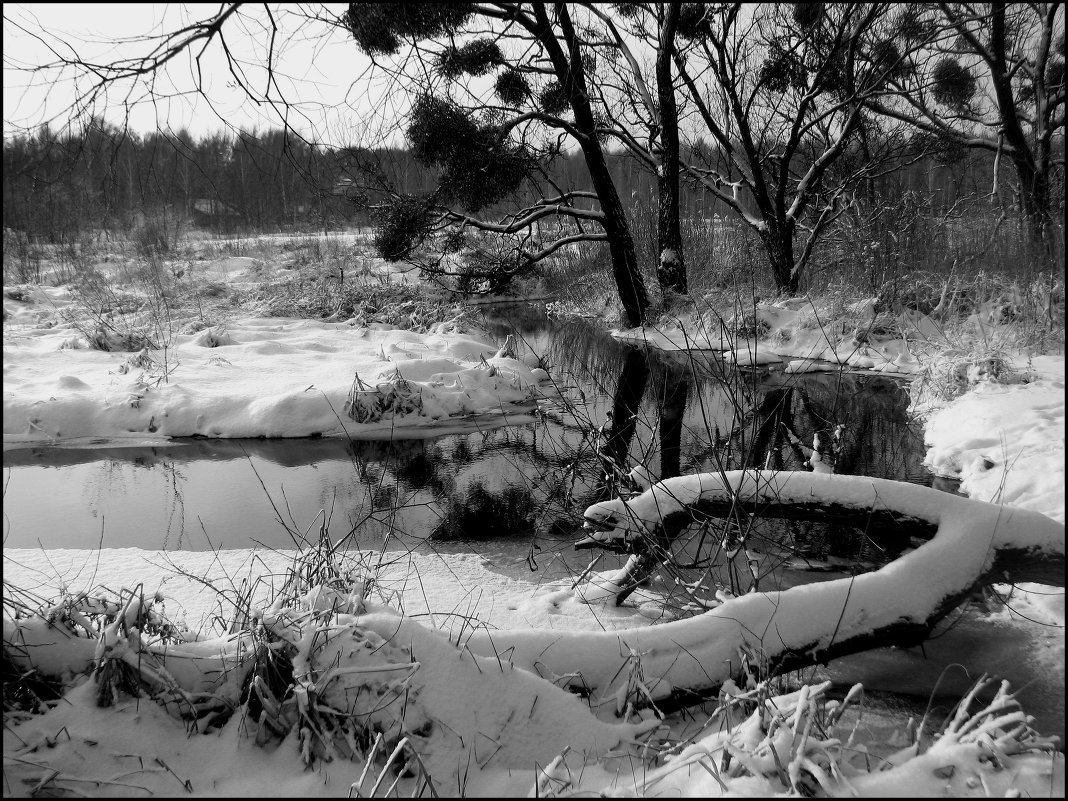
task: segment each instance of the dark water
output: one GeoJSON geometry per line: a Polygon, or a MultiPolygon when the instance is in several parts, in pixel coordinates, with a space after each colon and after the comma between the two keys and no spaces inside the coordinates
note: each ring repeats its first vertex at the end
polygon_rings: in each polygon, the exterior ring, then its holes
{"type": "Polygon", "coordinates": [[[499,340],[516,331],[523,353],[540,355],[563,391],[564,400],[547,405],[539,422],[417,441],[351,442],[342,439],[292,440],[178,440],[163,446],[87,449],[37,447],[5,451],[5,547],[132,547],[194,550],[264,546],[287,549],[326,519],[333,538],[347,536],[364,547],[377,547],[388,532],[402,542],[509,539],[548,547],[574,539],[585,506],[605,496],[605,454],[628,468],[641,461],[659,476],[725,467],[760,466],[801,469],[804,456],[788,443],[787,428],[809,447],[816,432],[844,426],[837,471],[930,483],[922,465],[922,432],[907,419],[905,393],[892,378],[833,374],[791,376],[765,371],[727,371],[709,356],[667,356],[624,345],[585,322],[554,323],[529,307],[494,308],[485,324],[499,340]]]}
{"type": "MultiPolygon", "coordinates": [[[[184,440],[157,447],[70,450],[41,447],[5,451],[4,548],[59,548],[132,547],[179,550],[262,546],[288,549],[326,524],[331,537],[364,548],[481,552],[504,575],[547,581],[580,574],[594,554],[574,551],[584,508],[616,487],[606,479],[606,465],[645,463],[655,475],[749,466],[801,469],[817,433],[825,443],[842,426],[834,458],[837,472],[933,484],[923,465],[922,429],[907,418],[907,394],[899,382],[883,376],[828,373],[789,375],[767,370],[727,370],[710,356],[653,354],[616,342],[590,323],[551,323],[542,315],[520,307],[495,309],[486,324],[499,341],[517,331],[524,353],[540,355],[563,390],[564,400],[547,405],[539,422],[424,440],[383,443],[340,440],[184,440]]],[[[986,665],[995,657],[1015,666],[1029,636],[971,618],[939,638],[942,653],[929,659],[919,649],[881,649],[836,662],[829,676],[846,684],[860,679],[872,690],[904,698],[907,711],[921,716],[943,668],[953,662],[986,665]]],[[[761,590],[845,576],[893,557],[855,536],[806,524],[773,522],[750,537],[751,548],[761,559],[761,590]]],[[[676,565],[651,581],[672,615],[695,611],[692,600],[750,580],[724,557],[717,543],[724,533],[698,530],[676,543],[676,565]],[[700,593],[675,589],[699,581],[700,593]]],[[[1027,708],[1051,732],[1063,731],[1063,711],[1040,708],[1051,691],[1043,675],[1008,676],[1026,688],[1027,708]]],[[[936,702],[949,707],[967,687],[943,683],[936,702]]],[[[598,571],[620,566],[625,556],[603,553],[598,571]]]]}

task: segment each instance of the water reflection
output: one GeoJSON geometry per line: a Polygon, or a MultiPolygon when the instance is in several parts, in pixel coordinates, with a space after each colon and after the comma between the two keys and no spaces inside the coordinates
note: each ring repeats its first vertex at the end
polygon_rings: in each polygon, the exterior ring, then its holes
{"type": "Polygon", "coordinates": [[[387,538],[406,543],[514,538],[552,548],[570,546],[585,506],[619,490],[618,481],[636,464],[645,464],[656,477],[713,469],[760,465],[801,469],[803,461],[790,437],[810,447],[814,436],[844,426],[835,460],[839,471],[924,481],[921,433],[908,425],[905,394],[885,377],[727,370],[719,360],[697,354],[663,355],[618,342],[586,321],[553,322],[530,312],[516,324],[513,309],[489,324],[500,339],[517,332],[525,353],[543,360],[563,392],[563,400],[546,406],[537,423],[423,440],[383,442],[334,439],[278,440],[187,440],[144,448],[55,449],[38,447],[4,452],[11,482],[6,497],[5,546],[95,547],[102,537],[104,547],[189,548],[268,546],[287,549],[324,509],[334,537],[354,534],[365,547],[377,547],[387,538]]]}

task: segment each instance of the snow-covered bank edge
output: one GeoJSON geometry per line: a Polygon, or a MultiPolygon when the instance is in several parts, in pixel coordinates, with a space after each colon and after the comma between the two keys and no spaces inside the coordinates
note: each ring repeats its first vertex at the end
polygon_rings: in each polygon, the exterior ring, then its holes
{"type": "MultiPolygon", "coordinates": [[[[883,756],[854,741],[859,719],[841,713],[861,696],[857,688],[843,702],[825,699],[826,683],[783,694],[764,684],[743,691],[726,680],[719,715],[675,747],[654,708],[667,689],[703,675],[695,654],[712,667],[737,633],[805,637],[815,623],[833,624],[833,615],[812,608],[822,594],[832,607],[850,606],[845,633],[896,612],[869,597],[878,586],[904,577],[910,604],[962,578],[969,564],[940,577],[938,561],[919,551],[859,581],[855,596],[848,580],[787,590],[780,605],[763,593],[744,596],[707,615],[622,635],[483,631],[469,623],[447,637],[382,605],[366,575],[352,573],[324,542],[297,557],[288,579],[272,599],[246,604],[232,634],[155,645],[141,633],[168,635],[154,600],[136,595],[109,609],[106,601],[76,595],[39,617],[5,623],[5,642],[17,643],[23,655],[46,652],[74,668],[92,658],[104,666],[95,680],[82,683],[51,711],[5,733],[5,753],[14,757],[8,774],[29,784],[91,782],[110,790],[120,755],[168,754],[165,771],[137,774],[137,786],[161,793],[174,777],[191,793],[243,792],[264,782],[314,792],[300,777],[302,764],[366,792],[384,778],[397,754],[410,769],[399,777],[404,792],[456,787],[459,793],[512,795],[550,789],[618,794],[763,795],[821,789],[830,794],[876,795],[898,786],[920,794],[943,791],[961,794],[1020,789],[1032,795],[1063,788],[1063,758],[1028,727],[1028,719],[1003,686],[989,707],[963,705],[944,735],[921,752],[917,741],[883,756]],[[186,732],[153,703],[133,717],[123,689],[142,681],[179,717],[203,726],[219,721],[214,733],[174,745],[186,732]],[[376,732],[394,757],[361,770],[376,732]],[[262,661],[288,662],[295,690],[288,693],[262,661]],[[590,689],[587,701],[559,689],[575,682],[590,689]],[[293,757],[265,760],[254,743],[293,757]],[[771,613],[780,625],[772,629],[755,619],[771,613]],[[811,603],[794,608],[785,597],[807,597],[811,603]],[[248,691],[259,701],[233,710],[248,691]],[[109,614],[100,636],[93,623],[109,614]],[[65,729],[66,740],[48,734],[65,729]]],[[[1032,512],[1001,516],[997,508],[894,482],[799,473],[757,474],[728,474],[739,490],[800,499],[825,498],[866,508],[874,502],[938,524],[934,551],[970,544],[972,555],[982,554],[986,539],[973,537],[972,527],[990,528],[996,541],[1063,549],[1063,526],[1032,512]]],[[[659,502],[692,502],[695,493],[716,492],[716,476],[687,476],[659,489],[659,502]]],[[[657,489],[636,500],[640,520],[656,516],[657,489]]]]}
{"type": "MultiPolygon", "coordinates": [[[[656,628],[630,636],[523,631],[512,649],[470,613],[448,613],[455,625],[439,631],[375,603],[360,608],[334,589],[305,597],[287,612],[259,608],[252,634],[188,643],[190,661],[229,653],[270,628],[279,651],[294,646],[298,687],[287,707],[283,696],[262,691],[259,717],[247,710],[207,736],[188,737],[183,725],[152,704],[125,700],[106,708],[96,708],[99,685],[90,680],[73,689],[66,703],[5,733],[6,793],[86,789],[103,793],[142,787],[157,795],[169,792],[314,795],[355,785],[365,793],[381,778],[383,791],[398,777],[404,791],[427,789],[419,783],[432,778],[437,792],[484,794],[575,792],[719,794],[724,791],[761,795],[821,787],[828,792],[935,794],[1002,793],[1011,789],[1036,794],[1063,792],[1063,758],[1042,753],[1016,753],[1027,719],[1011,702],[956,719],[954,728],[919,757],[913,743],[883,762],[864,753],[845,726],[821,740],[813,734],[840,708],[819,685],[779,696],[766,687],[743,691],[725,683],[723,701],[740,705],[732,724],[713,717],[701,737],[661,754],[654,711],[629,711],[628,701],[659,700],[668,685],[658,681],[669,652],[647,653],[656,628]],[[597,661],[607,642],[618,663],[592,665],[589,674],[614,673],[622,659],[623,693],[602,702],[602,720],[590,714],[590,704],[558,689],[569,681],[567,664],[548,663],[541,647],[548,639],[557,644],[553,656],[597,661]],[[369,773],[362,769],[375,729],[315,731],[331,718],[319,703],[342,709],[368,696],[361,688],[406,698],[401,715],[379,719],[380,732],[390,732],[369,773]],[[382,763],[394,748],[412,775],[399,777],[382,763]],[[327,743],[345,757],[346,734],[354,734],[353,759],[324,760],[327,743]],[[269,721],[292,726],[279,743],[269,721]],[[861,764],[868,761],[891,769],[869,773],[861,764]],[[324,616],[323,598],[342,612],[324,616]],[[380,662],[364,662],[366,649],[382,656],[380,662]],[[532,672],[513,667],[513,660],[530,663],[532,672]],[[142,760],[138,769],[121,760],[142,760]],[[626,719],[615,721],[611,707],[626,719]]],[[[86,552],[73,555],[93,581],[117,587],[152,581],[128,552],[113,565],[86,552]]],[[[138,655],[136,637],[116,626],[100,643],[106,650],[96,656],[112,666],[138,655]]],[[[35,558],[39,577],[54,578],[48,554],[5,552],[5,578],[15,557],[35,558]]],[[[554,589],[540,597],[569,614],[569,591],[554,589]]],[[[1012,399],[1013,423],[1027,419],[1020,401],[1029,397],[1022,388],[1012,399]]],[[[1002,460],[1024,472],[1036,467],[1025,454],[1002,460]]],[[[792,609],[797,626],[810,624],[820,616],[792,609]]],[[[1057,479],[1047,472],[1040,497],[1048,501],[1057,479]]],[[[961,445],[959,428],[946,434],[945,448],[961,445]]],[[[57,619],[78,610],[75,600],[56,610],[57,619]]],[[[182,647],[172,647],[169,656],[174,676],[182,647]]],[[[35,631],[55,640],[58,628],[39,625],[35,631]]],[[[79,644],[93,656],[97,640],[85,636],[79,644]]],[[[767,599],[754,595],[745,602],[751,611],[767,599]]],[[[964,414],[952,405],[943,410],[951,421],[964,414]]],[[[956,520],[955,535],[964,537],[967,519],[956,520]]],[[[445,579],[442,607],[453,604],[445,579]]],[[[1063,359],[1060,442],[1063,452],[1063,359]]],[[[602,621],[592,614],[585,622],[591,630],[602,621]]],[[[209,561],[222,561],[232,554],[207,554],[209,561]]],[[[717,638],[700,636],[686,650],[717,638]]],[[[267,561],[265,555],[245,553],[242,558],[267,561]]],[[[285,573],[285,564],[271,567],[276,576],[285,573]]],[[[495,377],[481,362],[472,368],[495,377]]],[[[798,483],[819,478],[799,473],[798,483]]],[[[686,658],[675,651],[681,673],[686,658]]]]}
{"type": "Polygon", "coordinates": [[[200,436],[215,438],[341,436],[356,439],[417,438],[529,420],[540,398],[554,394],[547,372],[517,359],[514,348],[500,347],[475,334],[461,334],[441,326],[426,334],[383,326],[373,327],[305,320],[247,317],[193,334],[179,334],[167,355],[100,351],[71,346],[69,330],[39,329],[4,337],[4,446],[23,444],[78,445],[89,439],[117,441],[200,436]]]}

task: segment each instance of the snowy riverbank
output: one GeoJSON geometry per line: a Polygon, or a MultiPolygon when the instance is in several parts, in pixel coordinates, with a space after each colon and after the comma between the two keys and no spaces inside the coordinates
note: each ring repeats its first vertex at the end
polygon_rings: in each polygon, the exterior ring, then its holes
{"type": "MultiPolygon", "coordinates": [[[[839,747],[828,740],[803,747],[766,738],[766,720],[737,716],[729,735],[719,722],[703,731],[674,718],[662,733],[687,746],[656,759],[658,721],[647,711],[622,721],[591,715],[590,704],[558,688],[568,680],[543,666],[540,678],[501,665],[512,657],[488,653],[494,630],[506,630],[527,651],[553,633],[612,633],[650,625],[641,608],[617,609],[581,603],[566,580],[544,583],[503,576],[485,554],[387,552],[362,554],[351,567],[376,579],[375,601],[405,611],[405,620],[382,605],[337,625],[379,644],[389,658],[411,670],[412,726],[420,731],[421,755],[441,794],[526,794],[536,787],[630,794],[770,794],[784,792],[768,747],[793,771],[809,770],[839,747]],[[714,771],[728,750],[746,770],[714,771]]],[[[468,418],[532,404],[543,386],[540,372],[483,340],[442,330],[426,334],[317,322],[247,317],[220,329],[179,336],[170,354],[178,368],[167,382],[155,381],[160,363],[135,363],[137,355],[59,347],[71,333],[44,329],[5,340],[5,445],[137,439],[197,433],[218,436],[341,434],[371,436],[415,430],[437,433],[468,418]],[[355,373],[364,381],[368,413],[353,421],[345,410],[355,373]],[[412,404],[406,409],[385,408],[389,396],[412,404]]],[[[342,794],[354,785],[368,791],[380,767],[365,775],[360,759],[317,760],[307,772],[299,755],[307,736],[293,730],[280,744],[259,748],[250,734],[257,722],[240,715],[209,735],[188,737],[183,725],[152,704],[126,702],[100,710],[92,681],[81,684],[53,711],[4,730],[6,796],[48,786],[94,793],[165,794],[185,788],[196,794],[342,794]]],[[[1031,372],[1025,384],[980,383],[950,404],[928,407],[928,463],[936,472],[961,478],[968,495],[1064,518],[1064,356],[1044,356],[1018,366],[1031,372]]],[[[237,587],[259,584],[253,607],[279,588],[293,553],[249,551],[185,552],[4,549],[4,580],[43,599],[92,589],[142,586],[147,597],[159,593],[167,617],[204,636],[213,616],[230,619],[237,587]]],[[[895,790],[911,793],[1063,792],[1064,758],[1038,754],[1012,755],[1010,770],[995,770],[975,736],[946,737],[919,758],[869,714],[856,736],[857,717],[842,718],[854,728],[848,754],[866,749],[898,767],[870,774],[839,761],[827,785],[865,795],[895,790]]],[[[1045,625],[1034,634],[1052,640],[1043,656],[1053,673],[1058,652],[1063,687],[1063,594],[1028,586],[1001,614],[1007,625],[1045,625]]],[[[816,689],[778,699],[786,723],[777,732],[798,732],[814,714],[834,711],[816,689]]],[[[871,365],[836,359],[858,369],[913,367],[909,351],[887,342],[864,346],[871,365]]],[[[826,358],[858,343],[833,343],[821,333],[776,357],[826,358]]],[[[663,693],[635,653],[634,684],[655,699],[663,693]]],[[[283,634],[290,624],[260,610],[283,634]]],[[[766,339],[751,352],[771,352],[766,339]]],[[[741,348],[733,360],[747,363],[741,348]]]]}
{"type": "Polygon", "coordinates": [[[33,443],[65,446],[82,442],[148,441],[177,437],[296,437],[345,435],[362,440],[433,436],[485,416],[517,415],[516,423],[525,421],[548,376],[481,338],[452,332],[444,323],[429,335],[395,329],[305,320],[245,317],[220,327],[177,336],[170,350],[134,353],[87,350],[83,338],[69,329],[28,329],[4,338],[4,445],[33,443]]]}

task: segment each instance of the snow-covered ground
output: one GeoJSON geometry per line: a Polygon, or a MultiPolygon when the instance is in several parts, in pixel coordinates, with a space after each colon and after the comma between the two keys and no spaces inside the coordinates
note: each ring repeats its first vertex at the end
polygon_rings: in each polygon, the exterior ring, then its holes
{"type": "Polygon", "coordinates": [[[520,415],[531,410],[548,375],[498,351],[498,345],[443,329],[430,335],[317,321],[271,318],[237,318],[226,325],[178,335],[168,352],[132,353],[86,350],[82,336],[66,328],[28,329],[4,340],[4,443],[76,444],[87,439],[148,441],[173,437],[294,437],[346,435],[357,439],[407,438],[463,429],[463,421],[482,416],[520,415]]]}
{"type": "MultiPolygon", "coordinates": [[[[989,726],[961,729],[916,758],[906,739],[893,748],[854,709],[842,722],[846,726],[824,735],[808,727],[837,708],[817,687],[777,698],[781,722],[767,711],[691,723],[676,719],[669,732],[649,711],[619,721],[561,688],[568,680],[545,668],[539,677],[511,665],[507,654],[476,656],[469,648],[458,647],[478,631],[482,655],[495,629],[518,634],[517,660],[554,632],[620,632],[650,623],[642,614],[583,603],[564,581],[544,585],[503,578],[482,555],[360,554],[358,569],[376,576],[378,605],[337,620],[337,630],[366,639],[419,676],[410,680],[413,721],[432,732],[421,739],[426,772],[440,795],[595,792],[617,795],[782,794],[806,772],[842,794],[1031,794],[1061,796],[1065,763],[1060,755],[1005,754],[1012,743],[980,744],[989,726]],[[688,738],[669,756],[654,756],[663,737],[688,738]],[[869,773],[859,767],[868,748],[886,769],[869,773]]],[[[88,441],[138,440],[195,434],[218,437],[348,435],[358,438],[459,430],[469,420],[527,413],[545,387],[544,375],[479,337],[440,329],[426,334],[340,323],[239,316],[224,327],[178,335],[164,362],[161,354],[108,353],[69,346],[77,341],[76,331],[18,325],[30,305],[5,299],[4,443],[77,445],[88,441]]],[[[95,794],[341,794],[355,788],[385,791],[397,776],[380,766],[365,771],[361,759],[317,760],[305,771],[300,754],[306,735],[297,727],[280,744],[254,742],[255,723],[239,714],[210,734],[187,736],[186,727],[151,702],[123,699],[116,706],[98,709],[93,681],[84,681],[49,713],[4,729],[5,796],[42,790],[95,794]]],[[[1064,356],[1034,357],[1031,382],[1006,385],[981,383],[953,403],[928,410],[928,461],[934,471],[963,478],[962,489],[973,497],[1037,511],[1064,522],[1064,356]]],[[[284,573],[292,553],[232,551],[164,553],[137,549],[47,551],[4,549],[4,581],[41,596],[143,584],[147,596],[159,591],[167,617],[204,632],[213,614],[231,615],[222,595],[205,589],[260,582],[261,599],[284,573]]],[[[822,362],[914,373],[920,368],[907,346],[879,337],[829,334],[830,326],[807,319],[803,308],[782,308],[765,314],[763,337],[741,345],[702,333],[632,332],[661,345],[731,351],[737,364],[788,361],[792,371],[814,368],[822,362]]],[[[1059,633],[1060,670],[1063,676],[1063,593],[1035,587],[1010,606],[1059,633]]],[[[634,687],[659,698],[654,676],[641,674],[639,650],[630,662],[634,687]]],[[[407,791],[419,790],[424,773],[400,780],[407,791]]],[[[725,698],[742,691],[725,684],[725,698]]]]}
{"type": "Polygon", "coordinates": [[[1017,368],[1030,380],[1018,383],[979,382],[970,392],[932,412],[926,422],[925,439],[928,449],[925,463],[935,474],[961,478],[961,491],[973,498],[1032,509],[1063,522],[1065,517],[1065,360],[1062,356],[1016,357],[1017,368]]]}
{"type": "MultiPolygon", "coordinates": [[[[1065,519],[1065,356],[1017,356],[1015,362],[1026,382],[1008,383],[981,382],[965,395],[933,411],[926,421],[925,440],[928,447],[925,463],[934,473],[961,479],[960,490],[970,497],[1015,507],[1033,509],[1063,523],[1065,519]]],[[[998,585],[994,588],[1008,600],[1003,609],[991,614],[992,622],[1006,621],[1029,636],[1028,659],[1051,688],[1065,687],[1065,588],[1023,582],[1017,585],[998,585]]],[[[1059,706],[1063,720],[1064,694],[1050,698],[1051,706],[1059,706]]]]}
{"type": "MultiPolygon", "coordinates": [[[[640,342],[665,351],[705,350],[721,353],[726,360],[740,366],[781,365],[787,374],[847,368],[896,374],[914,374],[922,368],[910,349],[906,338],[871,330],[874,300],[857,302],[848,309],[852,326],[822,314],[810,300],[794,299],[773,303],[763,302],[744,312],[739,311],[727,318],[695,315],[688,321],[675,320],[628,330],[615,330],[612,335],[623,341],[640,342]]],[[[918,326],[911,318],[903,325],[907,333],[918,326]]]]}

